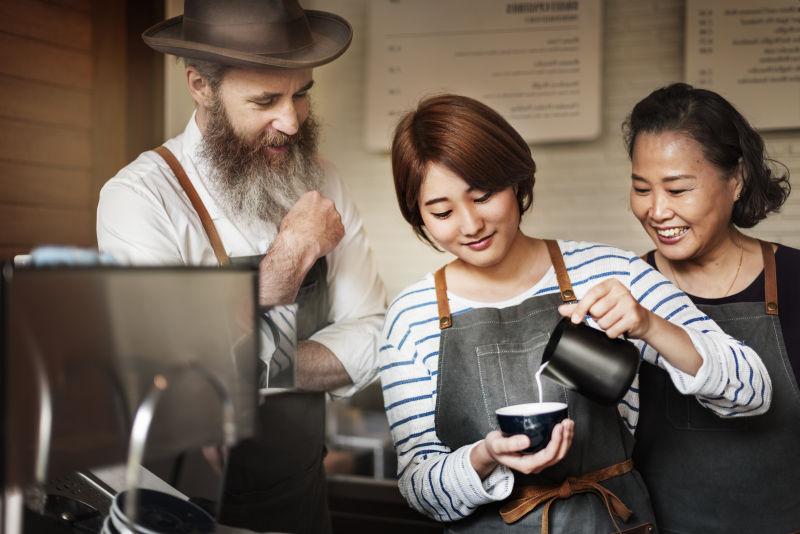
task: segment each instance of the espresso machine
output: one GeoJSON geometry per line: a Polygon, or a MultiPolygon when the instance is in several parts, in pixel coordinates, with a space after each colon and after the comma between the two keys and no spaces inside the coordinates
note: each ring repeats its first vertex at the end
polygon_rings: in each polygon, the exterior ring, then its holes
{"type": "MultiPolygon", "coordinates": [[[[143,467],[144,462],[167,458],[193,448],[229,446],[253,434],[259,395],[259,379],[265,372],[259,357],[262,341],[256,301],[256,277],[252,269],[185,267],[15,267],[6,263],[0,277],[0,347],[4,433],[0,476],[4,490],[0,534],[16,534],[72,532],[99,533],[126,531],[139,532],[135,515],[166,495],[186,501],[183,495],[143,467]],[[126,515],[120,511],[131,511],[124,527],[112,521],[126,515]]],[[[168,523],[165,510],[155,509],[154,518],[168,523]]],[[[228,531],[215,525],[214,532],[228,531]]]]}

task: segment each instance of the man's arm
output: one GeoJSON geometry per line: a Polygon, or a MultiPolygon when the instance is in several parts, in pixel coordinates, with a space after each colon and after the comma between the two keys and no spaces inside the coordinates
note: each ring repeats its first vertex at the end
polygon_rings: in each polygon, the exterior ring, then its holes
{"type": "Polygon", "coordinates": [[[316,260],[325,255],[328,259],[328,287],[331,304],[328,317],[332,324],[313,335],[311,339],[298,345],[296,356],[296,385],[302,389],[327,391],[336,396],[348,396],[367,384],[377,373],[377,340],[385,309],[385,291],[376,269],[359,215],[336,177],[328,176],[329,181],[325,193],[330,199],[317,192],[306,193],[294,205],[281,223],[278,234],[260,265],[259,302],[264,307],[294,302],[299,287],[316,260]]]}
{"type": "MultiPolygon", "coordinates": [[[[260,264],[259,302],[263,307],[290,303],[294,301],[303,280],[317,259],[327,254],[337,246],[345,234],[341,218],[333,202],[315,191],[303,195],[288,212],[281,223],[278,234],[260,264]]],[[[322,344],[314,341],[300,341],[296,350],[296,387],[310,391],[328,391],[352,384],[350,376],[342,363],[331,350],[322,344]]]]}
{"type": "Polygon", "coordinates": [[[296,387],[309,391],[328,391],[352,384],[352,381],[343,364],[327,347],[314,341],[302,341],[298,343],[296,358],[296,387]]]}

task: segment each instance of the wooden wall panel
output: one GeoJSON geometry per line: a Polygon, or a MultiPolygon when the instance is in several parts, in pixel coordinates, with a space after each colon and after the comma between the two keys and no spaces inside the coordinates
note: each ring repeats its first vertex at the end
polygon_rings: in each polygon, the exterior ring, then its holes
{"type": "Polygon", "coordinates": [[[0,116],[14,119],[31,121],[48,124],[82,128],[88,130],[91,126],[91,95],[89,91],[74,89],[3,76],[0,76],[0,116]]]}
{"type": "Polygon", "coordinates": [[[99,188],[137,153],[160,143],[163,108],[163,59],[140,42],[141,31],[163,18],[163,0],[0,0],[0,259],[6,259],[40,244],[95,245],[95,214],[99,188]]]}
{"type": "Polygon", "coordinates": [[[20,78],[54,84],[64,85],[88,90],[92,89],[92,59],[89,53],[73,49],[69,49],[23,37],[0,32],[0,73],[20,78]]]}
{"type": "Polygon", "coordinates": [[[96,209],[93,203],[92,177],[89,170],[74,170],[44,165],[36,165],[15,163],[0,161],[0,198],[3,204],[32,205],[81,209],[89,211],[96,209]]]}
{"type": "MultiPolygon", "coordinates": [[[[43,0],[43,3],[48,4],[70,8],[75,10],[80,11],[87,13],[91,12],[92,3],[98,0],[43,0]]],[[[133,0],[137,2],[140,0],[133,0]]],[[[112,0],[105,0],[108,1],[114,1],[112,0]]]]}
{"type": "Polygon", "coordinates": [[[28,122],[0,118],[0,160],[23,163],[55,165],[75,169],[90,169],[92,165],[91,144],[91,135],[85,131],[27,123],[28,122]]]}
{"type": "Polygon", "coordinates": [[[91,49],[91,21],[89,13],[80,11],[73,8],[46,3],[40,0],[15,0],[11,2],[0,2],[0,32],[24,36],[60,46],[82,50],[88,53],[91,49]]]}
{"type": "Polygon", "coordinates": [[[91,245],[94,241],[94,214],[86,210],[74,210],[25,206],[4,205],[0,204],[0,226],[3,230],[4,240],[3,246],[38,244],[70,244],[86,246],[91,245]]]}
{"type": "Polygon", "coordinates": [[[94,102],[92,122],[94,126],[91,139],[94,158],[94,189],[98,192],[94,202],[98,199],[101,186],[122,167],[128,163],[125,150],[126,132],[126,115],[127,83],[125,55],[125,36],[117,28],[124,28],[126,7],[122,2],[95,2],[93,6],[93,19],[104,23],[94,31],[94,64],[96,91],[97,97],[94,102]]]}

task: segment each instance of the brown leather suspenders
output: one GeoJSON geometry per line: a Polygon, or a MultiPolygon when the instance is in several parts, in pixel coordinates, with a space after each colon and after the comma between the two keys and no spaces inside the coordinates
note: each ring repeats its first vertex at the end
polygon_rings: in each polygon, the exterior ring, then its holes
{"type": "Polygon", "coordinates": [[[200,219],[215,254],[220,265],[225,266],[230,265],[230,259],[226,252],[216,229],[203,203],[185,171],[172,152],[163,145],[154,149],[165,161],[169,166],[187,195],[200,219]]]}

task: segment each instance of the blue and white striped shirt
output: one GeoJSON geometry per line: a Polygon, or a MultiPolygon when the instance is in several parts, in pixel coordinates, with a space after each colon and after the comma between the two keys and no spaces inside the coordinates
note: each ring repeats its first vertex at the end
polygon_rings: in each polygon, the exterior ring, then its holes
{"type": "MultiPolygon", "coordinates": [[[[397,454],[400,491],[413,508],[439,521],[453,521],[469,515],[480,505],[505,499],[513,488],[513,474],[506,466],[499,466],[482,482],[468,460],[473,443],[452,451],[437,438],[434,422],[440,333],[436,298],[432,273],[425,278],[401,292],[388,308],[380,351],[380,370],[385,406],[397,454]]],[[[665,369],[680,393],[696,396],[703,405],[723,417],[749,416],[767,412],[771,398],[771,383],[762,362],[753,350],[730,337],[693,305],[689,298],[635,254],[602,244],[568,241],[558,241],[578,300],[593,286],[611,277],[623,283],[642,306],[684,328],[704,362],[694,377],[673,367],[643,341],[633,340],[645,361],[665,369]]],[[[515,305],[530,297],[558,292],[559,287],[552,267],[533,287],[511,299],[496,303],[483,303],[467,300],[448,291],[451,311],[454,315],[476,307],[505,307],[515,305]]],[[[637,378],[617,408],[631,433],[635,430],[638,419],[639,398],[637,378]]],[[[588,324],[598,327],[591,319],[588,324]]]]}

